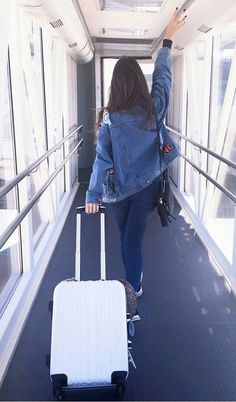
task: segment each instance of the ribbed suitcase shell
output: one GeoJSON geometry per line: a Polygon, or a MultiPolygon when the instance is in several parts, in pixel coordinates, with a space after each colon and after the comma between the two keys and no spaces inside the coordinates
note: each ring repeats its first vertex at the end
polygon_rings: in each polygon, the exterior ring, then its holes
{"type": "Polygon", "coordinates": [[[67,378],[67,386],[74,387],[102,386],[111,384],[111,376],[114,371],[126,371],[128,374],[128,345],[126,321],[126,302],[124,286],[118,281],[109,281],[99,280],[97,281],[64,281],[58,284],[54,290],[53,307],[50,374],[66,374],[67,378]]]}
{"type": "Polygon", "coordinates": [[[76,262],[74,279],[60,282],[54,289],[53,302],[50,373],[53,383],[54,395],[60,400],[63,392],[80,388],[109,386],[116,387],[119,395],[124,392],[124,381],[128,374],[128,350],[126,301],[125,288],[120,281],[112,280],[106,281],[105,234],[105,209],[102,205],[99,209],[100,215],[100,239],[101,243],[100,254],[100,280],[94,281],[80,281],[80,262],[81,222],[81,213],[86,209],[82,207],[77,207],[76,230],[76,253],[75,258],[76,262]]]}

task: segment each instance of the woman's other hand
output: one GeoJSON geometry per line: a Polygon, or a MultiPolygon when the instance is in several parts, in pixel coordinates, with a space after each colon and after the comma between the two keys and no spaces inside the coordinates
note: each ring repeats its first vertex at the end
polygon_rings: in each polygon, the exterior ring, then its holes
{"type": "MultiPolygon", "coordinates": [[[[182,27],[185,23],[186,21],[187,15],[184,15],[183,18],[177,19],[178,10],[178,6],[175,10],[173,15],[170,21],[167,26],[165,33],[164,39],[174,40],[173,39],[173,38],[175,35],[182,27]]],[[[186,12],[186,8],[182,11],[185,13],[186,12]]]]}
{"type": "Polygon", "coordinates": [[[85,212],[88,214],[93,213],[97,213],[99,210],[99,204],[95,203],[89,203],[85,205],[85,212]]]}

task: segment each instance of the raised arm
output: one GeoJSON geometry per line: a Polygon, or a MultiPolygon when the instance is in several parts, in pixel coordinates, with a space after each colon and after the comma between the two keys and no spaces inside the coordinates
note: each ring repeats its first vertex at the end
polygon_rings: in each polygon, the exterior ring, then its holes
{"type": "MultiPolygon", "coordinates": [[[[177,19],[178,7],[177,7],[166,29],[164,38],[163,42],[163,46],[158,52],[158,53],[153,74],[153,78],[151,95],[153,99],[153,101],[159,120],[159,125],[163,122],[168,106],[172,80],[171,65],[171,51],[172,41],[175,35],[181,28],[185,24],[187,15],[180,19],[177,19]]],[[[184,12],[187,10],[183,10],[184,12]]]]}

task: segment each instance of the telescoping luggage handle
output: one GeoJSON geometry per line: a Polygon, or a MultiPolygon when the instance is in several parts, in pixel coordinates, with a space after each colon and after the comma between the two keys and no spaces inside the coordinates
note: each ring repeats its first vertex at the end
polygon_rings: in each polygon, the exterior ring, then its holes
{"type": "MultiPolygon", "coordinates": [[[[75,278],[76,280],[80,280],[81,265],[81,254],[80,250],[81,240],[81,216],[82,212],[85,212],[85,207],[83,206],[81,207],[77,207],[76,210],[77,214],[76,225],[76,242],[75,265],[75,278]]],[[[104,280],[106,279],[106,270],[105,247],[105,207],[103,206],[99,206],[100,222],[100,270],[101,279],[104,280]]]]}

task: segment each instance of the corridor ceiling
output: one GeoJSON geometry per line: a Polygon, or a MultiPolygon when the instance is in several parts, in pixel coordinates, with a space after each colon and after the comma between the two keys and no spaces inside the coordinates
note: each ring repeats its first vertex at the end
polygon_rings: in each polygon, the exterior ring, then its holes
{"type": "Polygon", "coordinates": [[[163,38],[164,30],[176,7],[179,6],[179,17],[184,16],[183,9],[187,7],[187,21],[183,29],[175,37],[173,49],[175,54],[181,52],[185,46],[197,36],[204,36],[214,27],[214,23],[219,20],[229,8],[233,9],[236,4],[235,0],[197,0],[112,0],[73,0],[80,8],[97,53],[106,57],[119,56],[123,54],[130,55],[149,56],[154,53],[163,38]],[[160,5],[159,9],[153,9],[154,5],[160,5]]]}

